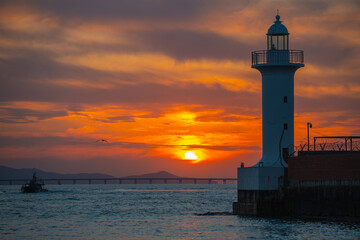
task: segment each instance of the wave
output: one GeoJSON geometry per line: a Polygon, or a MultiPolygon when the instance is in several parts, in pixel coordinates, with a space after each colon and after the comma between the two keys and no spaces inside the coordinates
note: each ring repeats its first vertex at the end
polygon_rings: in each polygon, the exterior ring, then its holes
{"type": "Polygon", "coordinates": [[[231,212],[207,212],[205,213],[195,213],[196,216],[220,216],[233,215],[233,213],[231,212]]]}

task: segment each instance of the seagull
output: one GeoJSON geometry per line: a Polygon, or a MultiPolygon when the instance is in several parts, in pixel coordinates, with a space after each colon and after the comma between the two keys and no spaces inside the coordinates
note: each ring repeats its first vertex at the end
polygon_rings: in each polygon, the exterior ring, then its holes
{"type": "Polygon", "coordinates": [[[105,139],[100,139],[95,142],[104,142],[108,143],[109,142],[105,139]]]}

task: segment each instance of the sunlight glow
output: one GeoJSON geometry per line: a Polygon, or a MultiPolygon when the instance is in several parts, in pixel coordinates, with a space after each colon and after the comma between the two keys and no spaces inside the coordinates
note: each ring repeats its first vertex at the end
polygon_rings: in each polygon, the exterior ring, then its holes
{"type": "Polygon", "coordinates": [[[190,160],[197,160],[198,158],[194,152],[192,151],[187,151],[185,154],[185,159],[190,160]]]}

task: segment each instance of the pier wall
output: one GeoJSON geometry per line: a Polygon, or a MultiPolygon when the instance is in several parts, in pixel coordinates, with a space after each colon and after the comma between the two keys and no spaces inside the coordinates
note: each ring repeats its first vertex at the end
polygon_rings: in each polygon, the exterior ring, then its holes
{"type": "Polygon", "coordinates": [[[347,181],[342,184],[340,180],[336,183],[333,181],[314,181],[310,182],[303,182],[297,186],[293,185],[287,188],[285,192],[283,202],[286,215],[291,216],[312,216],[329,217],[327,216],[336,217],[360,217],[360,181],[347,181]]]}
{"type": "Polygon", "coordinates": [[[267,216],[274,216],[281,215],[283,211],[282,202],[283,198],[280,192],[276,190],[238,190],[238,202],[233,202],[233,213],[239,215],[267,216]]]}
{"type": "Polygon", "coordinates": [[[316,217],[360,217],[360,181],[355,185],[332,185],[328,183],[328,185],[311,186],[304,185],[297,187],[293,186],[287,188],[283,191],[258,191],[238,190],[238,202],[233,202],[233,213],[240,215],[267,216],[273,217],[277,216],[316,217]]]}
{"type": "Polygon", "coordinates": [[[294,157],[290,157],[288,160],[288,171],[289,179],[304,180],[360,180],[360,151],[359,153],[343,154],[314,155],[294,157]]]}
{"type": "Polygon", "coordinates": [[[238,189],[238,202],[233,202],[233,213],[241,215],[270,216],[322,217],[353,217],[360,218],[360,153],[353,154],[329,155],[320,155],[304,156],[289,158],[288,163],[288,176],[283,178],[279,178],[279,189],[272,191],[251,191],[238,189]]]}

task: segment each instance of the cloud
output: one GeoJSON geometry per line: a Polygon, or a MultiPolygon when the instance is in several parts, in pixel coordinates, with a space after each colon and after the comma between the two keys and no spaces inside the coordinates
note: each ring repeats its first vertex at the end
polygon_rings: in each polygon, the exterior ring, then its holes
{"type": "Polygon", "coordinates": [[[360,5],[358,1],[344,1],[326,0],[284,1],[190,0],[178,1],[158,0],[52,1],[0,1],[0,85],[1,129],[0,139],[3,163],[18,165],[44,164],[45,168],[100,170],[113,174],[128,171],[133,174],[159,170],[163,167],[186,173],[215,173],[219,169],[230,172],[239,165],[239,161],[254,162],[260,158],[261,120],[261,75],[250,67],[250,52],[266,48],[266,30],[271,25],[279,5],[281,18],[290,31],[290,48],[305,50],[305,67],[297,72],[295,83],[295,100],[297,140],[303,138],[303,122],[312,121],[318,134],[353,134],[359,131],[359,60],[360,46],[358,29],[360,5]],[[199,166],[180,161],[187,150],[194,150],[205,159],[199,166]],[[96,139],[107,139],[109,143],[97,144],[96,139]]]}
{"type": "Polygon", "coordinates": [[[343,44],[341,39],[335,39],[329,35],[325,36],[317,35],[310,36],[306,36],[301,40],[297,40],[296,45],[301,47],[301,48],[305,53],[305,62],[309,61],[313,64],[330,67],[340,67],[349,63],[349,59],[355,59],[360,62],[358,55],[359,49],[360,51],[359,45],[352,44],[345,42],[343,44]]]}
{"type": "Polygon", "coordinates": [[[64,137],[58,136],[38,136],[20,137],[4,136],[0,136],[0,145],[3,147],[54,147],[63,145],[76,146],[87,146],[93,148],[103,148],[104,146],[108,148],[117,147],[126,148],[130,149],[137,148],[148,149],[155,146],[148,145],[150,144],[132,142],[110,141],[110,140],[105,144],[96,142],[97,139],[90,138],[86,138],[79,136],[68,136],[64,137]]]}
{"type": "Polygon", "coordinates": [[[324,112],[329,111],[344,110],[348,111],[359,112],[356,110],[360,109],[360,103],[359,98],[355,98],[343,96],[325,95],[320,97],[314,98],[307,98],[299,96],[295,98],[295,108],[297,113],[310,112],[324,112]]]}
{"type": "Polygon", "coordinates": [[[130,32],[130,36],[144,46],[145,45],[145,50],[152,52],[159,52],[161,53],[179,60],[196,59],[208,59],[231,60],[236,60],[241,59],[246,61],[249,57],[249,52],[250,46],[247,44],[219,34],[211,32],[199,31],[193,31],[178,29],[173,30],[156,30],[152,31],[130,32]]]}
{"type": "Polygon", "coordinates": [[[56,117],[61,117],[66,116],[68,115],[67,111],[55,110],[38,111],[29,109],[19,108],[12,108],[0,107],[0,114],[1,112],[0,122],[9,123],[30,123],[32,122],[44,120],[56,117]]]}
{"type": "Polygon", "coordinates": [[[2,6],[11,5],[15,5],[25,6],[34,10],[59,17],[63,20],[72,19],[79,21],[95,21],[108,20],[125,19],[145,21],[174,21],[185,20],[187,21],[195,19],[205,14],[218,11],[233,11],[240,10],[246,6],[249,1],[222,0],[223,1],[213,0],[190,0],[174,1],[160,0],[154,1],[140,0],[136,1],[128,0],[104,0],[100,2],[95,0],[78,0],[74,1],[70,0],[56,1],[46,1],[36,0],[31,2],[25,1],[2,1],[2,6]]]}
{"type": "Polygon", "coordinates": [[[69,65],[53,61],[42,54],[35,52],[31,58],[17,58],[4,61],[0,63],[0,70],[4,78],[0,83],[0,101],[49,101],[81,104],[130,103],[143,103],[141,102],[153,103],[157,102],[169,104],[181,103],[190,104],[220,104],[224,105],[234,102],[244,102],[248,99],[252,99],[258,95],[246,91],[240,92],[233,92],[228,90],[217,84],[208,86],[200,83],[194,83],[166,85],[158,83],[142,83],[138,81],[149,76],[145,73],[126,73],[120,72],[112,73],[91,69],[86,67],[69,65]],[[91,87],[94,83],[99,84],[99,87],[91,87]],[[62,83],[58,81],[63,79],[70,79],[62,83]],[[139,82],[136,84],[128,84],[128,82],[139,82]],[[81,84],[74,84],[78,79],[81,84]],[[108,83],[109,87],[100,87],[105,85],[108,83]]]}

